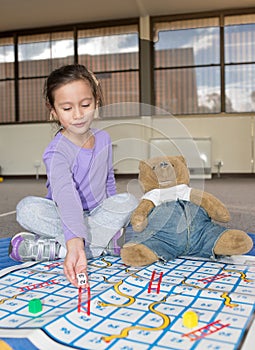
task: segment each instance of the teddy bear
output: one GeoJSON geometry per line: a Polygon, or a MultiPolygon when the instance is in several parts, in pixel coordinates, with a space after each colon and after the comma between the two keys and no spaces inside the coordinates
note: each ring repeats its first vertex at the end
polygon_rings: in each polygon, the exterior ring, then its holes
{"type": "Polygon", "coordinates": [[[132,266],[145,266],[157,261],[167,262],[181,256],[190,256],[206,258],[215,258],[219,256],[225,256],[245,254],[253,248],[253,242],[249,235],[243,231],[224,227],[222,223],[227,223],[230,219],[229,212],[223,203],[213,195],[200,189],[191,188],[189,184],[190,180],[189,171],[185,158],[181,156],[160,156],[140,161],[138,178],[144,194],[131,216],[131,224],[135,234],[131,241],[124,244],[121,250],[121,257],[124,264],[132,266]]]}

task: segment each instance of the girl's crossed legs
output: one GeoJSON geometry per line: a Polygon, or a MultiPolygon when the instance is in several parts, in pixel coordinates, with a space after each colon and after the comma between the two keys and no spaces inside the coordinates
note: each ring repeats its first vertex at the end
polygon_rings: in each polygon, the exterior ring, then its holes
{"type": "MultiPolygon", "coordinates": [[[[10,245],[10,257],[17,261],[44,260],[54,260],[58,258],[64,258],[66,253],[65,242],[61,220],[57,208],[54,201],[40,197],[28,196],[21,200],[17,206],[17,220],[21,226],[29,232],[23,232],[19,233],[12,238],[10,245]]],[[[84,219],[87,230],[87,237],[83,237],[85,240],[85,250],[87,259],[99,256],[105,251],[109,254],[118,255],[118,248],[115,243],[120,236],[120,230],[128,224],[132,212],[136,207],[138,203],[137,199],[131,194],[126,193],[117,194],[104,200],[101,204],[90,212],[84,210],[84,219]]]]}

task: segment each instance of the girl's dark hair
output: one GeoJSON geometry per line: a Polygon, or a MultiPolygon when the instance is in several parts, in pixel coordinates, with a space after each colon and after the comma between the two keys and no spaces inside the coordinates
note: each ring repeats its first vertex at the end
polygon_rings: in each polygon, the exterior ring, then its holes
{"type": "Polygon", "coordinates": [[[102,107],[103,101],[101,87],[99,83],[94,74],[87,69],[84,65],[76,64],[72,65],[66,65],[59,68],[53,71],[48,77],[45,83],[44,88],[44,96],[47,104],[49,108],[54,108],[54,91],[65,84],[79,80],[83,80],[87,81],[90,85],[96,103],[98,107],[102,107]]]}

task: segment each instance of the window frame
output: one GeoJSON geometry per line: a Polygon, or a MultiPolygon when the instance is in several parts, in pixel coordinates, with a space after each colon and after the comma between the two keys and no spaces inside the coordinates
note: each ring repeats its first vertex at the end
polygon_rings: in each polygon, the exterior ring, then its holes
{"type": "MultiPolygon", "coordinates": [[[[139,61],[139,89],[140,103],[148,103],[155,106],[154,58],[153,35],[154,24],[160,22],[204,18],[217,16],[220,20],[220,89],[221,109],[219,113],[210,115],[214,116],[227,115],[254,115],[254,112],[237,112],[225,113],[225,68],[228,64],[224,63],[224,18],[227,16],[233,16],[249,14],[255,14],[255,7],[251,8],[216,11],[160,16],[153,16],[149,18],[150,24],[150,38],[152,39],[147,41],[140,38],[140,25],[139,18],[129,18],[120,20],[70,24],[68,25],[46,27],[0,32],[0,38],[13,38],[14,50],[14,78],[1,79],[1,81],[14,81],[15,121],[4,121],[0,120],[0,125],[14,124],[39,123],[48,123],[48,120],[42,121],[31,121],[21,122],[19,116],[19,79],[18,40],[19,36],[26,35],[54,33],[68,31],[73,31],[74,43],[74,63],[78,63],[78,31],[103,27],[123,26],[132,24],[136,24],[138,29],[139,45],[138,49],[139,61]]],[[[194,117],[195,114],[185,114],[184,117],[194,117]]],[[[202,117],[209,115],[198,113],[197,116],[202,117]]],[[[242,64],[255,64],[255,60],[252,62],[242,64]]],[[[182,118],[182,115],[177,116],[182,118]]]]}
{"type": "MultiPolygon", "coordinates": [[[[226,67],[230,66],[238,65],[238,63],[234,64],[225,62],[225,50],[224,46],[225,42],[224,38],[225,34],[224,28],[225,17],[240,16],[250,14],[255,14],[255,8],[250,8],[246,9],[238,9],[218,11],[205,12],[190,14],[181,14],[175,15],[157,16],[151,17],[151,26],[153,34],[155,30],[155,25],[162,22],[185,21],[195,19],[203,19],[215,17],[219,18],[220,37],[219,42],[220,58],[220,62],[218,66],[220,67],[220,95],[221,107],[219,113],[200,113],[178,114],[177,117],[189,117],[200,116],[202,117],[207,116],[232,115],[245,115],[249,116],[254,114],[254,111],[240,112],[226,112],[226,78],[226,67]]],[[[252,62],[243,62],[242,65],[255,64],[255,60],[252,62]]],[[[156,69],[154,64],[153,66],[154,76],[156,70],[162,70],[163,68],[156,69]]],[[[191,68],[201,67],[198,65],[196,65],[191,68]]],[[[153,48],[153,53],[155,57],[155,48],[153,48]]],[[[190,68],[189,66],[185,66],[181,68],[190,68]]],[[[156,95],[153,103],[155,104],[156,95]]],[[[180,67],[175,67],[176,70],[180,67]]]]}
{"type": "MultiPolygon", "coordinates": [[[[112,21],[91,22],[87,23],[80,23],[67,25],[48,27],[44,27],[36,29],[29,29],[12,31],[0,32],[0,38],[13,38],[14,52],[14,77],[10,79],[8,78],[0,80],[4,82],[12,80],[14,81],[15,121],[13,121],[6,119],[8,121],[0,120],[0,125],[16,124],[20,124],[49,123],[49,120],[38,120],[20,121],[20,112],[19,89],[19,83],[21,80],[36,79],[42,78],[46,79],[48,75],[42,76],[36,75],[32,77],[19,77],[19,62],[18,53],[19,37],[26,36],[37,35],[52,34],[71,31],[73,32],[74,54],[74,58],[73,62],[74,64],[79,62],[78,47],[78,30],[86,30],[90,29],[115,27],[124,26],[137,25],[138,37],[138,41],[139,43],[139,18],[130,18],[132,19],[127,19],[112,21]]],[[[137,70],[140,78],[140,61],[138,58],[138,65],[139,65],[137,70]]],[[[138,56],[140,51],[140,45],[138,44],[138,56]]],[[[140,93],[140,86],[137,87],[140,93]]],[[[100,72],[101,75],[104,72],[100,72]]],[[[43,96],[40,97],[43,99],[43,96]]]]}

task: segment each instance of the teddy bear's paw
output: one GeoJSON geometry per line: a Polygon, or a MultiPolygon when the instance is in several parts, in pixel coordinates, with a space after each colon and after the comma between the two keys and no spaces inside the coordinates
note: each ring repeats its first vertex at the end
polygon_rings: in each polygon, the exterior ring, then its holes
{"type": "Polygon", "coordinates": [[[159,260],[156,254],[147,247],[145,245],[137,243],[131,242],[125,244],[121,250],[120,254],[123,262],[127,265],[134,266],[143,266],[151,264],[159,260]]]}
{"type": "Polygon", "coordinates": [[[132,225],[132,227],[133,231],[138,232],[142,232],[146,226],[147,225],[142,223],[140,224],[132,225]]]}
{"type": "Polygon", "coordinates": [[[214,253],[217,255],[239,255],[244,254],[248,252],[252,249],[253,245],[253,241],[252,240],[247,233],[244,232],[239,230],[226,230],[218,240],[214,248],[214,253]]]}
{"type": "Polygon", "coordinates": [[[133,230],[136,232],[140,232],[144,230],[145,229],[147,225],[147,220],[148,222],[147,218],[144,217],[140,215],[141,216],[137,216],[134,218],[132,218],[131,222],[133,230]]]}
{"type": "Polygon", "coordinates": [[[224,223],[229,222],[230,220],[230,215],[227,209],[225,208],[217,208],[215,213],[213,219],[214,220],[224,223]]]}

